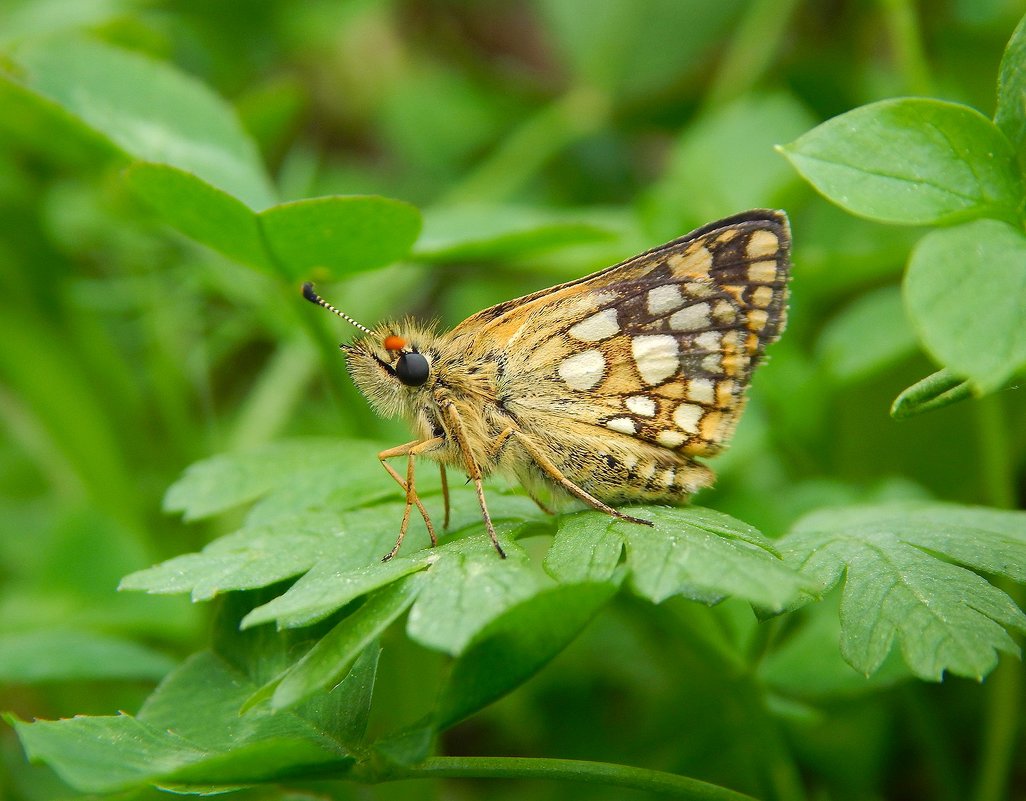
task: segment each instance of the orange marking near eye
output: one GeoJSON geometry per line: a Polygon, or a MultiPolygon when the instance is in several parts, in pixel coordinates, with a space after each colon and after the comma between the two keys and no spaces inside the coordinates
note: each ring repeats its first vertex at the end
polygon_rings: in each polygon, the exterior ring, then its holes
{"type": "Polygon", "coordinates": [[[390,335],[385,337],[383,344],[385,349],[391,351],[398,351],[404,349],[407,344],[405,339],[397,335],[390,335]]]}

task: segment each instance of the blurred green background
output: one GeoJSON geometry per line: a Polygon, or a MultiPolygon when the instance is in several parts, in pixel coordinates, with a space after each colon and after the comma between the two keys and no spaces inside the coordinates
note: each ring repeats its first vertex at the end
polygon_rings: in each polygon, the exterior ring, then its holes
{"type": "MultiPolygon", "coordinates": [[[[424,228],[410,259],[318,286],[324,295],[365,324],[407,313],[454,323],[488,305],[593,271],[722,216],[759,205],[789,210],[795,238],[792,322],[755,380],[752,399],[733,446],[716,464],[722,479],[700,500],[777,536],[805,510],[856,499],[921,496],[1001,506],[1013,502],[994,474],[1016,476],[1019,500],[1025,495],[1026,408],[1007,392],[898,423],[887,415],[896,394],[934,370],[904,316],[898,284],[917,231],[857,220],[817,197],[774,150],[829,117],[878,98],[920,93],[966,103],[990,116],[1000,52],[1026,7],[1022,0],[828,0],[536,0],[526,2],[260,0],[250,3],[6,0],[0,11],[0,69],[4,50],[74,31],[169,62],[214,89],[237,109],[284,201],[328,194],[378,194],[411,202],[424,212],[424,228]],[[997,413],[1015,463],[983,461],[979,445],[997,413]]],[[[328,342],[351,336],[304,304],[295,286],[222,257],[168,229],[127,187],[123,161],[102,138],[62,125],[4,85],[0,108],[0,707],[30,719],[133,710],[162,674],[206,640],[208,610],[185,601],[115,593],[120,576],[230,531],[229,522],[187,527],[161,513],[161,494],[191,461],[290,435],[344,435],[397,443],[409,439],[401,424],[376,418],[350,384],[328,342]]],[[[660,766],[728,782],[753,742],[724,745],[714,726],[736,712],[699,652],[676,640],[667,654],[661,634],[675,604],[653,610],[625,597],[528,687],[446,735],[451,753],[554,755],[660,766]],[[680,729],[701,726],[682,754],[680,729]]],[[[919,797],[938,791],[923,775],[963,774],[968,765],[908,744],[938,725],[956,732],[952,754],[972,753],[981,688],[958,682],[825,699],[818,709],[788,709],[795,750],[817,770],[830,798],[919,797]]],[[[0,729],[0,797],[29,801],[70,796],[47,769],[28,766],[10,729],[0,729]]],[[[352,797],[522,797],[523,786],[421,784],[352,797]]],[[[403,675],[400,643],[383,667],[416,703],[417,676],[403,675]]],[[[585,789],[580,797],[622,798],[620,791],[585,789]]],[[[566,788],[537,786],[538,797],[561,797],[566,788]]],[[[417,650],[411,660],[441,659],[417,650]]]]}

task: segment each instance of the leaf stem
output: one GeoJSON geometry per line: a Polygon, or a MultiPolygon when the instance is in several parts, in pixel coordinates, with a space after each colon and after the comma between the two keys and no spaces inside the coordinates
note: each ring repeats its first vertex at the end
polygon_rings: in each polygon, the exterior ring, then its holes
{"type": "Polygon", "coordinates": [[[500,778],[557,780],[620,787],[662,794],[668,797],[701,801],[755,801],[753,797],[725,788],[694,779],[665,772],[609,763],[566,759],[511,757],[434,757],[408,768],[394,769],[375,779],[378,782],[425,778],[500,778]]]}
{"type": "MultiPolygon", "coordinates": [[[[972,797],[976,801],[999,801],[1005,797],[1017,745],[1023,695],[1023,671],[1018,661],[1004,655],[985,685],[986,701],[981,756],[972,797]]],[[[1000,508],[1015,508],[1015,476],[1009,446],[1009,436],[1001,396],[996,394],[980,398],[975,405],[981,460],[981,474],[984,482],[983,493],[989,503],[1000,508]]],[[[1024,598],[1022,588],[1007,580],[998,580],[994,584],[1009,594],[1018,605],[1022,606],[1024,598]]]]}
{"type": "Polygon", "coordinates": [[[778,52],[800,0],[755,0],[737,25],[704,99],[706,106],[721,105],[745,93],[762,78],[778,52]]]}
{"type": "Polygon", "coordinates": [[[528,119],[498,146],[492,154],[438,200],[443,204],[470,202],[498,202],[506,199],[525,183],[554,155],[573,142],[598,130],[607,122],[610,111],[608,98],[598,90],[582,86],[567,93],[528,119]]]}
{"type": "Polygon", "coordinates": [[[905,88],[909,93],[919,95],[931,95],[931,82],[922,44],[921,32],[914,3],[910,0],[880,0],[892,45],[905,88]]]}

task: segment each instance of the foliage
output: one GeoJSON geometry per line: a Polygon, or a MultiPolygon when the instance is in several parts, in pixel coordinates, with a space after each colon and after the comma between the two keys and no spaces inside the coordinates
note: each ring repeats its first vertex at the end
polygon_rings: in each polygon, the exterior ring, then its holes
{"type": "MultiPolygon", "coordinates": [[[[0,14],[0,201],[5,211],[0,409],[9,436],[0,442],[0,502],[12,535],[0,537],[0,694],[10,725],[0,741],[0,796],[42,801],[68,793],[233,792],[258,798],[355,797],[353,786],[417,778],[425,797],[446,795],[452,777],[545,778],[537,797],[619,798],[623,788],[694,799],[918,797],[996,799],[1022,785],[1023,739],[1016,730],[1026,568],[1026,413],[1015,386],[1026,374],[1026,78],[1026,18],[996,61],[1020,10],[951,1],[919,27],[912,3],[804,8],[784,1],[538,0],[528,6],[442,3],[262,4],[241,8],[22,0],[0,14]],[[405,506],[375,454],[409,434],[373,416],[344,375],[334,320],[303,305],[297,286],[311,278],[359,320],[410,313],[454,322],[487,305],[591,271],[715,218],[755,206],[787,207],[794,225],[796,262],[790,328],[756,378],[750,406],[731,449],[714,463],[720,483],[690,508],[640,507],[649,529],[583,510],[547,516],[518,489],[491,480],[486,489],[506,561],[490,547],[472,488],[452,486],[452,522],[434,549],[416,515],[402,552],[386,563],[405,506]],[[859,42],[884,32],[891,53],[859,52],[859,42]],[[996,113],[984,116],[993,79],[998,68],[996,113]]],[[[430,511],[441,517],[441,482],[423,463],[417,485],[430,511]]],[[[468,797],[523,797],[516,781],[459,788],[468,797]]]]}

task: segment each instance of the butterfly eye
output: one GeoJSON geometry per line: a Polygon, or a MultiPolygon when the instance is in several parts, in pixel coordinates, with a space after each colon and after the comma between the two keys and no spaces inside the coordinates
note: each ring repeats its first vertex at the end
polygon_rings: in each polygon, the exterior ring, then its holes
{"type": "Polygon", "coordinates": [[[430,370],[428,361],[421,353],[415,352],[401,353],[395,368],[396,375],[403,384],[409,386],[421,386],[427,381],[430,370]]]}

